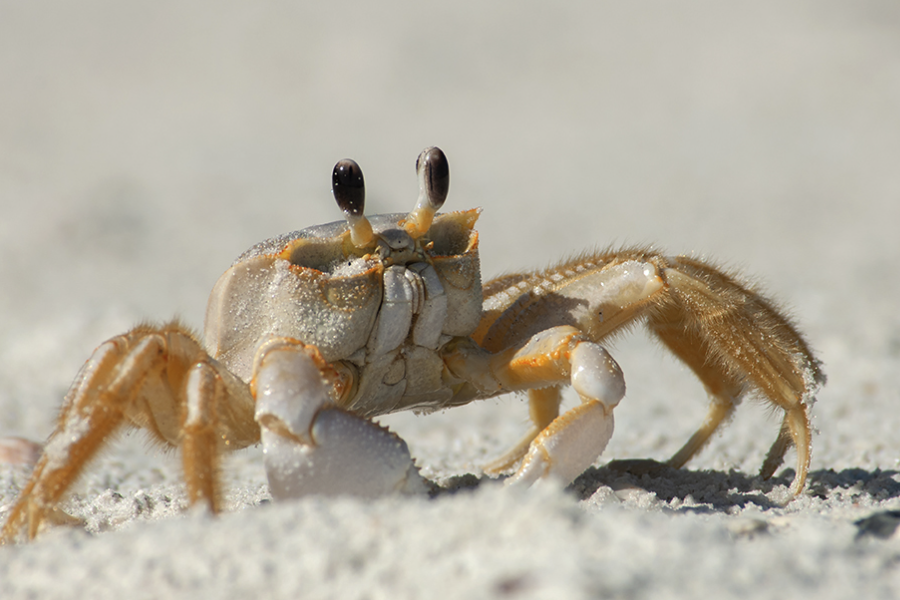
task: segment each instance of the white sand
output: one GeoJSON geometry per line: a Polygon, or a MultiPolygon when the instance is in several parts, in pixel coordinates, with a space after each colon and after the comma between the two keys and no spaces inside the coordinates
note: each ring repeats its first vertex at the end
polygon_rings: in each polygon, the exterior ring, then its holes
{"type": "MultiPolygon", "coordinates": [[[[750,273],[787,306],[826,365],[829,381],[814,409],[816,434],[810,486],[798,500],[779,508],[793,474],[794,453],[771,483],[753,478],[777,430],[778,415],[756,402],[743,404],[731,425],[686,470],[633,478],[602,467],[610,458],[667,458],[704,418],[702,387],[639,331],[614,345],[630,389],[617,411],[617,431],[604,457],[568,492],[545,488],[518,495],[491,482],[437,499],[329,500],[269,504],[258,448],[233,456],[227,464],[229,514],[217,519],[185,513],[176,455],[146,449],[142,436],[125,437],[94,465],[67,505],[89,530],[57,529],[30,545],[0,549],[0,598],[588,598],[898,597],[900,538],[857,537],[856,520],[900,507],[900,391],[900,240],[900,8],[893,2],[756,3],[743,9],[708,3],[565,3],[323,3],[319,9],[293,4],[54,2],[0,6],[0,434],[44,439],[65,389],[95,345],[142,319],[165,320],[177,314],[199,329],[209,288],[235,256],[266,236],[340,218],[328,191],[334,161],[353,156],[366,172],[369,212],[408,211],[417,192],[412,161],[425,145],[440,144],[451,161],[450,209],[480,206],[484,275],[544,265],[586,247],[649,242],[679,253],[698,253],[750,273]]],[[[527,410],[517,397],[422,417],[402,413],[385,420],[407,439],[425,475],[446,484],[455,475],[473,474],[523,433],[527,410]]],[[[7,509],[27,473],[0,466],[0,511],[7,509]]]]}

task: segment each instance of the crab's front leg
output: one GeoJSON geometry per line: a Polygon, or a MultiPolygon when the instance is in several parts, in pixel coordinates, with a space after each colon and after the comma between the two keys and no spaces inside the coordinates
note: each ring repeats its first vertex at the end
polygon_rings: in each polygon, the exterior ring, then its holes
{"type": "Polygon", "coordinates": [[[625,393],[625,383],[621,368],[603,347],[590,341],[576,327],[558,326],[536,334],[523,344],[493,355],[472,344],[461,343],[450,349],[445,356],[445,363],[454,375],[472,383],[486,395],[507,391],[530,390],[532,394],[532,412],[542,413],[542,419],[549,422],[544,428],[535,430],[501,461],[510,465],[524,455],[521,465],[507,483],[529,485],[540,479],[550,477],[569,484],[601,455],[612,435],[614,426],[613,410],[625,393]],[[571,384],[581,398],[581,404],[558,416],[559,396],[557,389],[561,384],[571,384]]]}
{"type": "Polygon", "coordinates": [[[297,498],[309,494],[333,495],[348,494],[365,497],[374,497],[396,492],[417,493],[428,491],[425,482],[416,469],[405,442],[393,433],[373,422],[338,408],[329,393],[351,385],[350,374],[340,374],[324,361],[316,348],[288,338],[272,338],[261,347],[256,357],[252,390],[256,398],[256,419],[260,426],[270,490],[275,499],[297,498]]]}

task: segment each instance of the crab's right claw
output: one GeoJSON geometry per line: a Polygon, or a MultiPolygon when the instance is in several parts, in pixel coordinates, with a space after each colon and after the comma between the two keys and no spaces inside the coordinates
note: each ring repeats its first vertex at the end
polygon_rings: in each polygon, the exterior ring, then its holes
{"type": "Polygon", "coordinates": [[[603,452],[612,436],[614,429],[613,410],[625,395],[625,383],[620,367],[604,348],[594,343],[580,341],[571,352],[571,383],[582,399],[582,403],[557,417],[533,439],[518,471],[506,481],[508,485],[530,485],[540,479],[552,477],[566,486],[587,469],[603,452]]]}
{"type": "Polygon", "coordinates": [[[328,368],[315,348],[292,340],[272,339],[258,351],[254,374],[254,391],[256,398],[256,419],[260,426],[270,490],[274,499],[297,498],[311,494],[374,497],[395,493],[426,493],[427,485],[416,469],[405,442],[393,433],[373,422],[336,407],[330,399],[323,371],[328,368]]]}

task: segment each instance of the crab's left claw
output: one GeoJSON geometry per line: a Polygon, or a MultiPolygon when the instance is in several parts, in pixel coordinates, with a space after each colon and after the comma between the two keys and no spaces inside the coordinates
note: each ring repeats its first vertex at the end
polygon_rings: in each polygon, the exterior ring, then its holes
{"type": "Polygon", "coordinates": [[[425,481],[418,473],[405,442],[393,433],[373,422],[340,409],[331,401],[327,384],[327,366],[315,348],[293,340],[275,338],[261,346],[256,359],[253,390],[256,397],[256,419],[260,426],[270,490],[274,499],[296,498],[311,494],[374,497],[395,493],[423,493],[428,490],[425,481]]]}

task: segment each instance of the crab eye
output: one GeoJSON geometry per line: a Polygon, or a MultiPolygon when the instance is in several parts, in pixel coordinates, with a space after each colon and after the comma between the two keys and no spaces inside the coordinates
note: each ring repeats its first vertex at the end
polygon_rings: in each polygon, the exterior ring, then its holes
{"type": "Polygon", "coordinates": [[[348,216],[359,216],[363,214],[365,201],[365,195],[364,180],[362,170],[356,162],[350,159],[342,159],[335,165],[332,177],[332,189],[334,197],[340,209],[348,216]]]}
{"type": "Polygon", "coordinates": [[[424,149],[417,158],[416,165],[419,183],[419,196],[412,212],[408,215],[404,227],[409,234],[415,238],[420,238],[426,234],[432,223],[436,212],[443,204],[448,194],[449,186],[449,164],[443,152],[437,146],[424,149]]]}
{"type": "Polygon", "coordinates": [[[439,209],[447,198],[449,187],[449,163],[442,150],[437,147],[432,147],[423,151],[416,160],[416,170],[420,175],[426,197],[431,207],[435,210],[439,209]]]}
{"type": "Polygon", "coordinates": [[[350,159],[343,159],[335,165],[332,176],[332,189],[334,197],[339,207],[343,212],[348,223],[353,245],[359,248],[367,246],[374,240],[371,225],[364,215],[365,194],[364,181],[362,170],[356,162],[350,159]]]}

